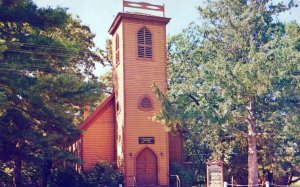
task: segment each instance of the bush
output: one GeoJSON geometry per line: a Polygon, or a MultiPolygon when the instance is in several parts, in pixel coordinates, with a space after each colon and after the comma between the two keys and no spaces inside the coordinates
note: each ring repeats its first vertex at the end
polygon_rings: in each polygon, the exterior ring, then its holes
{"type": "Polygon", "coordinates": [[[5,167],[3,170],[0,166],[0,186],[4,187],[13,186],[13,181],[12,176],[5,171],[5,167]]]}
{"type": "Polygon", "coordinates": [[[194,178],[193,172],[190,170],[180,165],[180,164],[175,163],[171,165],[171,175],[178,175],[180,179],[181,183],[181,186],[186,187],[191,187],[195,181],[194,178]]]}
{"type": "Polygon", "coordinates": [[[113,165],[103,162],[99,162],[101,163],[97,163],[91,171],[85,172],[84,171],[85,182],[85,186],[97,187],[110,186],[108,187],[118,186],[119,183],[122,183],[123,179],[121,173],[116,170],[113,166],[113,165]]]}
{"type": "Polygon", "coordinates": [[[54,171],[50,179],[50,183],[49,186],[54,187],[63,187],[67,186],[78,187],[101,187],[106,186],[111,187],[118,186],[119,183],[122,183],[123,179],[121,174],[110,164],[103,162],[101,162],[96,164],[92,170],[88,171],[83,171],[82,173],[78,173],[73,167],[59,168],[54,171]]]}
{"type": "Polygon", "coordinates": [[[65,168],[59,168],[54,171],[50,179],[50,186],[53,187],[63,187],[67,186],[78,187],[83,186],[82,184],[84,183],[82,175],[76,171],[74,167],[67,167],[65,168]]]}

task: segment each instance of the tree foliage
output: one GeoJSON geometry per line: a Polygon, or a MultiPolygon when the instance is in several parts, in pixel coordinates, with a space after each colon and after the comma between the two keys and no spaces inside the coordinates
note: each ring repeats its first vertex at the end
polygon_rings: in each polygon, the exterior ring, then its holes
{"type": "Polygon", "coordinates": [[[81,121],[80,108],[86,103],[95,101],[102,93],[104,85],[97,81],[92,72],[96,62],[103,62],[102,57],[92,49],[96,46],[93,41],[94,35],[87,26],[83,25],[79,20],[72,17],[62,8],[39,8],[30,0],[14,0],[12,1],[2,1],[0,8],[0,126],[0,164],[3,172],[9,175],[9,171],[13,171],[15,185],[20,187],[26,166],[33,164],[32,169],[41,171],[42,181],[40,185],[46,186],[50,170],[54,162],[71,161],[80,161],[74,156],[65,149],[81,134],[76,125],[81,121]]]}
{"type": "MultiPolygon", "coordinates": [[[[286,4],[260,0],[229,0],[219,1],[207,1],[207,6],[203,8],[199,7],[200,15],[204,22],[202,26],[192,25],[180,34],[171,38],[168,46],[169,54],[169,88],[168,95],[164,95],[156,90],[163,105],[162,109],[157,119],[163,121],[169,128],[179,123],[186,133],[186,138],[190,141],[197,140],[202,146],[202,155],[211,152],[210,159],[224,160],[229,168],[229,175],[236,173],[233,163],[239,160],[248,167],[248,184],[258,184],[258,177],[269,177],[277,180],[299,174],[299,149],[300,141],[299,117],[300,91],[299,87],[300,73],[299,63],[300,59],[300,26],[295,22],[285,24],[273,19],[279,14],[295,6],[293,0],[286,4]],[[248,157],[247,164],[241,157],[248,157]]],[[[292,180],[282,180],[281,183],[290,183],[292,180]]],[[[240,166],[241,171],[246,169],[240,166]]]]}

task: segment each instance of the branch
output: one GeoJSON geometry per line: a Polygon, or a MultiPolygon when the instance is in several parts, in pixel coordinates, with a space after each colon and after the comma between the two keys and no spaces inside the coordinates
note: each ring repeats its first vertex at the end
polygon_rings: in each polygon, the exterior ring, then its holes
{"type": "Polygon", "coordinates": [[[197,105],[198,107],[200,105],[198,100],[190,93],[188,95],[197,105]]]}
{"type": "Polygon", "coordinates": [[[294,180],[290,181],[289,185],[296,182],[300,181],[300,177],[294,180]]]}
{"type": "Polygon", "coordinates": [[[214,112],[217,116],[219,118],[221,118],[220,115],[216,109],[212,106],[211,105],[208,101],[205,94],[204,93],[204,97],[208,105],[214,112]]]}

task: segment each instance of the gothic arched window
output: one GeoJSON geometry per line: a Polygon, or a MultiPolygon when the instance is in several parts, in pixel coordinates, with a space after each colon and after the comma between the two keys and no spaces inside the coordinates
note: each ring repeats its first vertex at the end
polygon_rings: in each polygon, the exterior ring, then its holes
{"type": "Polygon", "coordinates": [[[152,35],[150,31],[145,27],[143,27],[143,28],[139,30],[137,34],[138,44],[138,57],[141,58],[146,58],[151,59],[152,57],[152,35]]]}

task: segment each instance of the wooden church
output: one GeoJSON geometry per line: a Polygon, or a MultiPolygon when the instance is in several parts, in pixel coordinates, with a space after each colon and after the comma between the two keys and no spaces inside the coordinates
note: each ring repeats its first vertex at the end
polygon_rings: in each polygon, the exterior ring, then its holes
{"type": "Polygon", "coordinates": [[[164,125],[152,120],[152,118],[160,109],[160,103],[153,92],[152,86],[154,82],[159,88],[165,92],[167,88],[167,64],[166,41],[166,26],[170,20],[164,16],[164,6],[154,5],[146,3],[136,3],[123,1],[123,11],[117,14],[108,32],[112,35],[113,59],[113,77],[114,93],[110,96],[91,114],[85,110],[85,119],[80,127],[84,132],[80,139],[76,144],[80,145],[80,155],[84,163],[82,167],[85,171],[92,168],[94,164],[100,161],[104,161],[115,163],[124,176],[124,186],[169,186],[170,165],[174,162],[182,164],[182,138],[180,135],[174,136],[166,132],[164,125]],[[125,7],[159,11],[163,16],[160,16],[140,13],[124,12],[125,7]]]}

